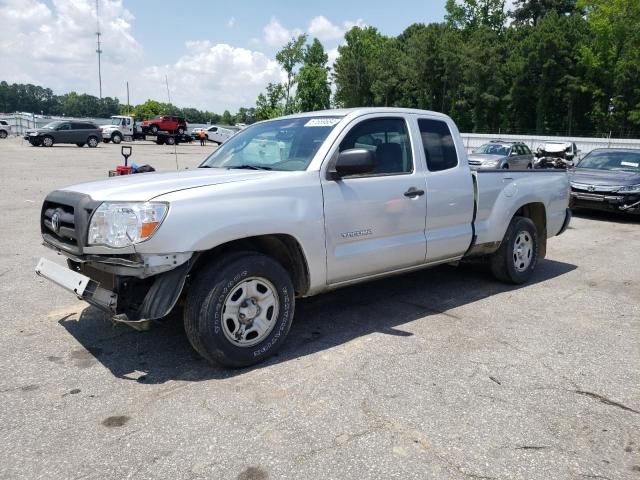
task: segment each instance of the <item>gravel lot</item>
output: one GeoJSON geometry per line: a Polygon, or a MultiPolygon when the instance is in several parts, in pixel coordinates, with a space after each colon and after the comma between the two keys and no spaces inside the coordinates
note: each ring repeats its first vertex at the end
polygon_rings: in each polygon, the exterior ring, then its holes
{"type": "MultiPolygon", "coordinates": [[[[174,479],[363,479],[367,478],[436,479],[640,479],[640,221],[598,214],[580,215],[565,234],[550,241],[547,260],[541,262],[531,284],[517,288],[497,283],[479,269],[444,267],[350,288],[300,302],[289,340],[278,356],[254,369],[230,371],[210,366],[199,359],[186,340],[179,316],[144,333],[113,325],[96,311],[33,273],[38,257],[57,258],[41,245],[37,216],[44,196],[54,188],[103,177],[120,161],[119,146],[34,148],[15,138],[0,141],[0,208],[4,222],[0,238],[0,478],[37,479],[169,478],[174,479]]],[[[132,161],[162,170],[176,169],[174,147],[134,144],[132,161]]],[[[195,144],[176,146],[179,168],[195,167],[212,148],[195,144]]]]}

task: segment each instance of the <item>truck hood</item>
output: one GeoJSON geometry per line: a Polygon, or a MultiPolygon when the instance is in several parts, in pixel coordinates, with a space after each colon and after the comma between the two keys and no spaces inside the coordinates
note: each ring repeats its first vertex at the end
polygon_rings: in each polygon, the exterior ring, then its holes
{"type": "Polygon", "coordinates": [[[214,168],[206,169],[198,169],[173,172],[135,174],[115,177],[103,180],[79,184],[64,188],[63,190],[83,193],[98,201],[148,201],[161,195],[177,191],[220,184],[252,180],[269,175],[279,174],[279,172],[262,171],[230,170],[214,168]]]}
{"type": "Polygon", "coordinates": [[[640,174],[628,171],[616,171],[582,168],[575,168],[570,173],[570,180],[575,183],[598,186],[624,186],[640,184],[640,174]]]}

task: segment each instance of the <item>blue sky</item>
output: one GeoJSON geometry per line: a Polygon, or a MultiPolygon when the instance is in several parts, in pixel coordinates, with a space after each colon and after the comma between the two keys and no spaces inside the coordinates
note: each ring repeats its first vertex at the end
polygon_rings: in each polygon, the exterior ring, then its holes
{"type": "MultiPolygon", "coordinates": [[[[132,104],[142,103],[148,98],[166,101],[165,75],[169,81],[173,104],[220,112],[253,106],[257,96],[269,82],[282,81],[283,73],[274,58],[277,51],[291,36],[306,33],[321,40],[331,61],[335,60],[345,31],[355,25],[374,25],[385,35],[397,35],[412,23],[441,22],[445,17],[445,0],[350,1],[329,0],[313,2],[238,0],[225,2],[197,0],[186,2],[163,0],[99,0],[102,38],[102,84],[104,96],[116,96],[122,101],[126,99],[126,81],[130,83],[132,104]]],[[[3,33],[3,48],[0,54],[0,81],[32,83],[52,88],[58,94],[73,91],[98,95],[97,64],[95,39],[96,23],[95,0],[0,0],[0,29],[3,33]]]]}
{"type": "Polygon", "coordinates": [[[177,57],[181,52],[185,41],[206,39],[216,43],[227,43],[237,46],[256,49],[273,54],[277,49],[263,44],[258,46],[250,39],[263,37],[263,27],[274,17],[287,29],[304,28],[313,17],[323,16],[337,25],[347,20],[361,19],[368,25],[376,26],[385,35],[398,35],[410,24],[418,22],[426,23],[443,21],[445,12],[445,0],[418,1],[360,0],[330,0],[309,2],[240,0],[236,1],[214,2],[202,0],[194,0],[185,4],[184,8],[172,9],[170,1],[157,1],[158,8],[149,7],[148,1],[126,2],[126,8],[136,16],[136,29],[138,39],[147,50],[147,55],[158,62],[166,61],[165,52],[177,57]],[[174,34],[179,41],[174,43],[164,52],[153,48],[154,45],[164,44],[168,33],[174,34]],[[228,23],[232,19],[233,27],[229,28],[228,23]],[[167,10],[172,11],[171,15],[166,14],[167,10]]]}

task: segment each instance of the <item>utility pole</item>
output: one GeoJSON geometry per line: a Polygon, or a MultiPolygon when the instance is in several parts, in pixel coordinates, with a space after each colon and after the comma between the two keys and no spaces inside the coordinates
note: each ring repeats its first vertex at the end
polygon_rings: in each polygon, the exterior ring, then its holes
{"type": "Polygon", "coordinates": [[[97,39],[97,47],[96,52],[98,55],[98,66],[99,88],[99,98],[102,99],[102,94],[101,71],[101,54],[102,54],[100,37],[101,35],[100,31],[99,12],[99,0],[96,0],[96,9],[97,29],[96,33],[97,39]]]}
{"type": "Polygon", "coordinates": [[[129,115],[130,110],[129,93],[129,84],[127,80],[126,84],[127,90],[127,115],[129,115]]]}
{"type": "Polygon", "coordinates": [[[165,75],[165,79],[167,91],[169,104],[171,104],[170,89],[169,91],[168,79],[167,75],[165,75]]]}

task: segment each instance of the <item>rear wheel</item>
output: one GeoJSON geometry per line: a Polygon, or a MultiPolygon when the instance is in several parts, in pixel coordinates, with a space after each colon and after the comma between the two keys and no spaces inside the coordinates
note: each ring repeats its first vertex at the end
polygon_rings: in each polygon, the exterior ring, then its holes
{"type": "Polygon", "coordinates": [[[527,165],[527,169],[533,169],[533,165],[531,163],[527,165]]]}
{"type": "Polygon", "coordinates": [[[77,143],[75,144],[79,147],[84,147],[84,143],[77,143]]]}
{"type": "Polygon", "coordinates": [[[87,145],[91,148],[96,148],[98,144],[98,140],[97,137],[92,136],[87,139],[87,145]]]}
{"type": "Polygon", "coordinates": [[[183,135],[185,131],[184,127],[178,127],[177,132],[178,134],[183,135]]]}
{"type": "Polygon", "coordinates": [[[516,216],[511,221],[499,248],[491,257],[490,262],[492,273],[500,281],[516,284],[522,284],[530,278],[537,264],[539,248],[537,230],[535,225],[529,218],[516,216]]]}
{"type": "Polygon", "coordinates": [[[42,140],[42,145],[46,147],[52,147],[54,143],[53,138],[50,136],[45,136],[42,140]]]}
{"type": "Polygon", "coordinates": [[[109,138],[103,138],[103,143],[110,143],[111,139],[109,138]]]}
{"type": "Polygon", "coordinates": [[[510,168],[509,165],[510,164],[504,164],[502,167],[502,169],[508,169],[510,168]]]}
{"type": "Polygon", "coordinates": [[[174,145],[176,143],[175,138],[175,137],[170,136],[166,138],[165,143],[168,145],[174,145]]]}
{"type": "Polygon", "coordinates": [[[291,280],[285,269],[270,257],[254,252],[239,252],[224,258],[201,271],[190,288],[184,314],[185,331],[193,347],[208,361],[235,368],[248,366],[260,362],[272,355],[281,347],[290,328],[294,312],[294,293],[291,280]]]}
{"type": "Polygon", "coordinates": [[[154,135],[156,135],[158,132],[158,126],[156,124],[152,124],[150,127],[150,132],[154,135]]]}
{"type": "Polygon", "coordinates": [[[120,144],[122,141],[122,137],[120,134],[116,133],[115,132],[112,136],[112,140],[114,144],[120,144]]]}
{"type": "Polygon", "coordinates": [[[4,139],[7,138],[8,134],[5,130],[0,130],[0,139],[4,139]]]}

